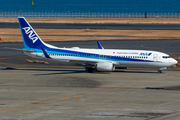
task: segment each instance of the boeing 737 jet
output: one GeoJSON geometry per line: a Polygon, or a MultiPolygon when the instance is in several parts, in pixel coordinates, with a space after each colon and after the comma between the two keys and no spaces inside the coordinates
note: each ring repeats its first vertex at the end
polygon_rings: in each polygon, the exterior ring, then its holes
{"type": "Polygon", "coordinates": [[[157,68],[159,73],[163,72],[161,70],[165,69],[170,66],[177,64],[177,61],[169,56],[170,55],[161,52],[144,50],[135,50],[113,49],[104,49],[98,41],[98,48],[100,49],[82,49],[78,47],[66,48],[59,48],[55,46],[46,43],[41,40],[41,39],[24,17],[18,17],[21,32],[24,44],[24,48],[22,49],[23,53],[27,55],[32,57],[44,59],[54,61],[65,63],[74,63],[82,65],[84,65],[88,72],[93,72],[94,70],[101,71],[113,71],[116,69],[114,68],[123,67],[142,67],[153,68],[157,68]]]}

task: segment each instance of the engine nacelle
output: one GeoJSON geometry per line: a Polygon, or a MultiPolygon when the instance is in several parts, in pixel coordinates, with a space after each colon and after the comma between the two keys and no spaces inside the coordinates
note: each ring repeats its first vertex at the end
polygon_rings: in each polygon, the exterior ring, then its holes
{"type": "Polygon", "coordinates": [[[115,69],[115,65],[113,63],[107,62],[103,62],[101,63],[97,63],[96,65],[96,69],[99,71],[114,71],[115,69]]]}

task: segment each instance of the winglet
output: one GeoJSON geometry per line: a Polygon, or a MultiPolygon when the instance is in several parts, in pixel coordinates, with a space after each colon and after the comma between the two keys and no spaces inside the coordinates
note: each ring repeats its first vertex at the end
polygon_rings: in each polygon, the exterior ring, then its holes
{"type": "Polygon", "coordinates": [[[42,46],[41,48],[46,58],[51,58],[44,49],[42,46]]]}
{"type": "Polygon", "coordinates": [[[100,49],[104,49],[100,43],[100,42],[97,41],[98,47],[100,49]]]}

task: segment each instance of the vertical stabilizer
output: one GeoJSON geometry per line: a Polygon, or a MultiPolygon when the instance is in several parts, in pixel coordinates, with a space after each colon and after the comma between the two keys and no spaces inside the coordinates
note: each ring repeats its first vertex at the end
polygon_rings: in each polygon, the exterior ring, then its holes
{"type": "Polygon", "coordinates": [[[23,40],[24,44],[24,47],[27,48],[32,48],[41,49],[41,47],[46,48],[48,47],[45,45],[45,44],[40,38],[31,26],[26,20],[24,17],[18,17],[19,24],[23,40]]]}

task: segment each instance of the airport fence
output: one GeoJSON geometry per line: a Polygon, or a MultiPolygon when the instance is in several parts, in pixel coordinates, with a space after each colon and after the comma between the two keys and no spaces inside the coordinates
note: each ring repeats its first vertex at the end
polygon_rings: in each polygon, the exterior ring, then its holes
{"type": "Polygon", "coordinates": [[[80,12],[75,13],[67,12],[21,12],[23,11],[15,12],[8,12],[2,11],[4,12],[0,12],[0,17],[16,17],[20,16],[29,17],[45,17],[62,18],[158,18],[180,18],[180,13],[147,13],[149,12],[141,13],[87,13],[80,12]]]}

